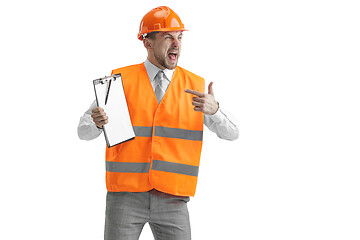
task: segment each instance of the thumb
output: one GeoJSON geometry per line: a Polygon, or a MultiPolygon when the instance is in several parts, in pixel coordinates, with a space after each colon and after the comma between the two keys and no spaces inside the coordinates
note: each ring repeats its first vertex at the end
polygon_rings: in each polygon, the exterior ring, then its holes
{"type": "Polygon", "coordinates": [[[214,92],[212,87],[213,83],[212,81],[208,86],[208,94],[209,94],[213,96],[214,96],[214,92]]]}

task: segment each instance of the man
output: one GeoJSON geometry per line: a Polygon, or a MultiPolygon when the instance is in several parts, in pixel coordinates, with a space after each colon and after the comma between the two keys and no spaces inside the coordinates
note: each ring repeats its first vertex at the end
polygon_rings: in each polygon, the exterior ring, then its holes
{"type": "MultiPolygon", "coordinates": [[[[238,138],[238,128],[234,122],[229,116],[224,114],[214,96],[212,81],[208,87],[208,94],[203,93],[205,87],[204,79],[184,69],[177,66],[181,51],[181,40],[185,28],[177,14],[167,7],[157,7],[146,14],[141,22],[138,37],[142,42],[148,53],[148,57],[144,63],[125,67],[113,70],[112,74],[121,74],[131,120],[136,135],[135,139],[106,149],[106,174],[107,198],[105,228],[105,239],[109,240],[122,239],[138,239],[145,223],[148,222],[156,239],[164,240],[175,239],[187,240],[191,238],[189,217],[187,207],[189,196],[194,196],[197,180],[202,143],[203,129],[204,124],[221,138],[229,140],[234,140],[238,138]]],[[[101,134],[103,126],[110,121],[102,108],[96,107],[95,101],[81,119],[78,128],[78,134],[81,139],[90,140],[95,138],[101,134]]]]}

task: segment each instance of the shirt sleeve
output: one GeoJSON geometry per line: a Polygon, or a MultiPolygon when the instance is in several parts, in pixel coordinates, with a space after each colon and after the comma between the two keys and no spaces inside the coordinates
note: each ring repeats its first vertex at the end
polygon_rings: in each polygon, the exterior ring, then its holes
{"type": "Polygon", "coordinates": [[[96,126],[91,116],[93,107],[94,108],[97,107],[96,101],[94,101],[90,107],[84,114],[80,119],[80,121],[78,127],[78,135],[81,140],[88,140],[86,141],[92,140],[96,138],[101,134],[103,130],[96,127],[96,126]]]}
{"type": "Polygon", "coordinates": [[[236,140],[239,136],[239,130],[237,121],[235,117],[229,112],[224,109],[219,107],[217,112],[216,113],[212,115],[208,115],[204,114],[204,123],[212,132],[216,133],[219,138],[227,140],[236,140]]]}

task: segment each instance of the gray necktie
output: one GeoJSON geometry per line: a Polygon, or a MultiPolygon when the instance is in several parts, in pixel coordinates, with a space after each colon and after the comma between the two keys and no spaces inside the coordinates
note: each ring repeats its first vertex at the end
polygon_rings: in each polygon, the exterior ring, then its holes
{"type": "Polygon", "coordinates": [[[155,94],[158,101],[159,104],[164,95],[166,90],[166,85],[165,81],[166,81],[163,71],[159,71],[155,77],[155,82],[156,86],[155,89],[155,94]]]}

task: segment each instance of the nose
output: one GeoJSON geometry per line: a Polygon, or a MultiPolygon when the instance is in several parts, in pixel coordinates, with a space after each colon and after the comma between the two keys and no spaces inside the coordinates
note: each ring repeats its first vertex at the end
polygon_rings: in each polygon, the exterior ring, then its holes
{"type": "Polygon", "coordinates": [[[179,48],[181,44],[180,40],[176,38],[174,38],[172,46],[174,48],[179,48]]]}

